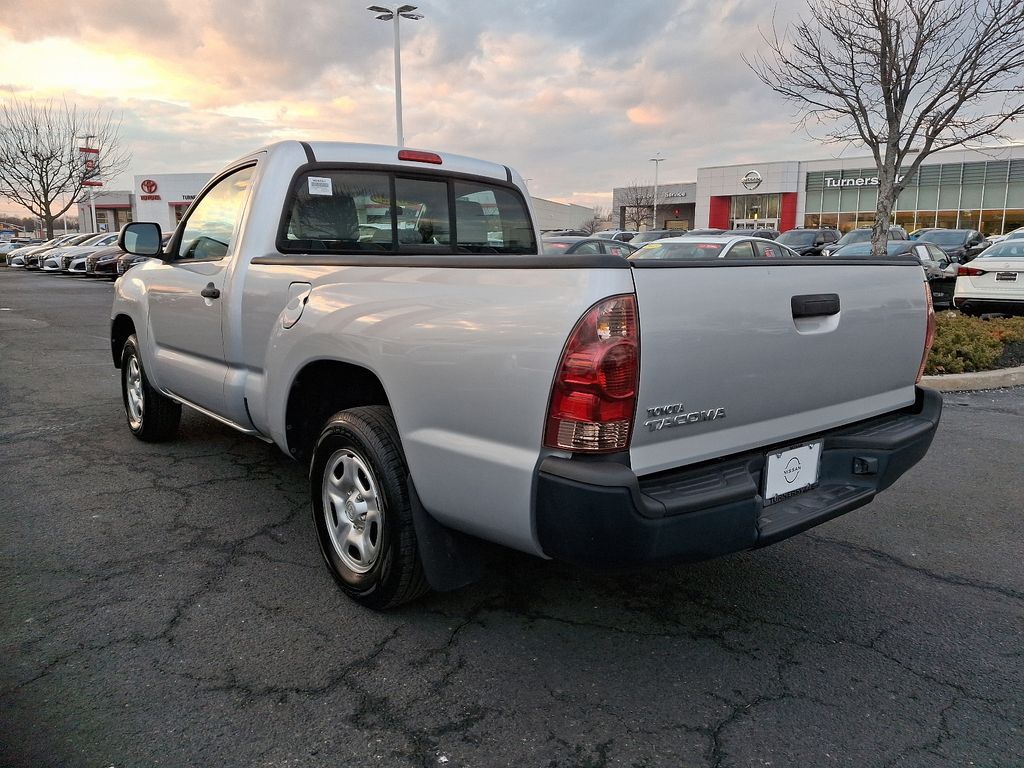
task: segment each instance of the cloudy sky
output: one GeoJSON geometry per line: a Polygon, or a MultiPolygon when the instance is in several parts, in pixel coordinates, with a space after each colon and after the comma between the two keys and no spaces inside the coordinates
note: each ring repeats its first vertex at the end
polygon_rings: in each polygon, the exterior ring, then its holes
{"type": "MultiPolygon", "coordinates": [[[[740,58],[760,47],[758,27],[783,26],[804,6],[803,0],[733,0],[426,0],[418,5],[425,19],[402,23],[404,125],[407,145],[472,155],[513,165],[528,179],[533,194],[570,203],[608,205],[613,187],[653,178],[652,155],[662,153],[660,181],[693,181],[697,166],[834,156],[842,149],[821,146],[794,128],[792,109],[755,80],[740,58]]],[[[362,0],[0,0],[0,97],[64,98],[87,106],[103,105],[123,115],[123,138],[133,155],[132,168],[111,187],[129,189],[133,174],[211,171],[251,149],[282,138],[394,143],[393,33],[391,24],[375,20],[362,0]]]]}

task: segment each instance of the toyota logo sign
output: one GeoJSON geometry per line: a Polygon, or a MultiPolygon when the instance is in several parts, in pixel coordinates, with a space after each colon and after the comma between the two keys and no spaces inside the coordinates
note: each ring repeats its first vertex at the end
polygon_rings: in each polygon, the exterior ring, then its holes
{"type": "Polygon", "coordinates": [[[755,170],[750,170],[741,178],[741,183],[747,190],[755,190],[762,182],[762,176],[755,170]]]}
{"type": "Polygon", "coordinates": [[[146,179],[141,182],[140,188],[141,186],[142,191],[148,194],[152,194],[156,192],[158,188],[158,184],[154,180],[150,179],[146,179]]]}

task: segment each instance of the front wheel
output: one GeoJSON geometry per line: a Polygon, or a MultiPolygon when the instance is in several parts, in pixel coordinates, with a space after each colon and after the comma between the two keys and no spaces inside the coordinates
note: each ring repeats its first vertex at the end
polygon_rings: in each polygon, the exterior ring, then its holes
{"type": "Polygon", "coordinates": [[[429,591],[418,552],[407,483],[408,472],[397,429],[390,409],[382,406],[364,406],[340,412],[329,419],[316,444],[311,464],[310,485],[314,523],[322,554],[337,583],[346,594],[364,606],[376,609],[386,609],[412,600],[429,591]]]}
{"type": "Polygon", "coordinates": [[[135,437],[146,442],[157,442],[170,440],[176,435],[181,418],[181,406],[155,389],[149,382],[144,369],[139,351],[137,337],[133,334],[126,341],[122,349],[121,366],[121,380],[123,401],[129,428],[135,437]]]}

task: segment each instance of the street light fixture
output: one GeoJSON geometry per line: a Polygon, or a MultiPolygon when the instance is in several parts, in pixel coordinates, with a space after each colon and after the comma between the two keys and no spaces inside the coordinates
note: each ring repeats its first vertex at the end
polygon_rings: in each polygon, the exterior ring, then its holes
{"type": "Polygon", "coordinates": [[[660,164],[665,159],[660,157],[660,151],[656,157],[650,158],[649,161],[655,163],[654,188],[653,192],[652,223],[651,228],[652,230],[657,228],[656,224],[658,189],[658,172],[660,164]]]}
{"type": "Polygon", "coordinates": [[[395,74],[396,123],[397,147],[404,147],[404,141],[402,115],[400,39],[399,24],[400,18],[415,20],[423,18],[422,14],[414,13],[418,7],[411,5],[401,5],[396,8],[392,8],[373,4],[366,9],[376,14],[378,20],[394,22],[394,52],[395,74]]]}

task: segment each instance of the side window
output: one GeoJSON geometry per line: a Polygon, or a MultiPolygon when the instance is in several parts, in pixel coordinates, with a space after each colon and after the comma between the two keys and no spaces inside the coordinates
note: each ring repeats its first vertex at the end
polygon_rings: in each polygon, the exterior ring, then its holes
{"type": "Polygon", "coordinates": [[[772,242],[758,242],[753,245],[757,258],[779,258],[788,254],[783,251],[783,247],[776,243],[772,242]]]}
{"type": "Polygon", "coordinates": [[[725,255],[726,258],[735,259],[754,259],[753,247],[750,241],[741,241],[732,246],[725,255]]]}
{"type": "Polygon", "coordinates": [[[621,257],[628,257],[632,251],[631,249],[614,241],[611,241],[605,245],[607,252],[613,255],[621,257]]]}
{"type": "Polygon", "coordinates": [[[460,252],[520,254],[536,252],[536,244],[530,219],[522,198],[511,190],[474,182],[454,181],[455,208],[456,250],[460,252]]]}
{"type": "Polygon", "coordinates": [[[394,245],[390,183],[388,174],[356,171],[314,170],[297,178],[283,228],[283,236],[279,236],[279,248],[283,251],[326,251],[391,250],[394,245]]]}
{"type": "Polygon", "coordinates": [[[589,242],[591,243],[585,243],[575,250],[574,253],[579,254],[595,254],[603,252],[601,243],[589,242]]]}
{"type": "Polygon", "coordinates": [[[186,221],[178,252],[178,259],[189,260],[220,260],[229,252],[235,227],[238,222],[255,166],[247,166],[222,179],[204,195],[186,221]]]}
{"type": "Polygon", "coordinates": [[[424,245],[442,245],[447,252],[451,240],[447,182],[443,181],[398,178],[395,183],[399,246],[424,245]]]}

